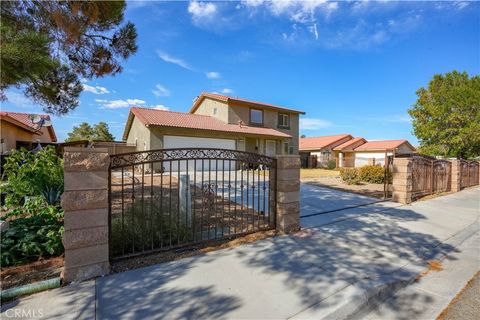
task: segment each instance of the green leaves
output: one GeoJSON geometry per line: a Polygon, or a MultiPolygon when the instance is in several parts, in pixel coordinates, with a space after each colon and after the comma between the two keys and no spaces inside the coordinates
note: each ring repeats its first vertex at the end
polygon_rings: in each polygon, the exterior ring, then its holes
{"type": "Polygon", "coordinates": [[[33,209],[23,211],[21,207],[18,208],[23,216],[10,221],[8,229],[2,232],[2,241],[0,245],[0,258],[2,267],[26,263],[50,256],[57,256],[63,253],[64,250],[62,242],[62,238],[64,230],[63,223],[63,211],[51,206],[46,206],[44,204],[37,206],[33,213],[27,214],[33,209]]]}
{"type": "Polygon", "coordinates": [[[115,137],[109,132],[108,124],[104,122],[100,122],[92,127],[88,123],[84,122],[78,126],[74,126],[72,132],[68,133],[68,137],[65,142],[74,141],[84,140],[93,141],[114,141],[115,137]]]}
{"type": "Polygon", "coordinates": [[[57,155],[54,147],[48,146],[36,154],[29,152],[25,149],[13,151],[8,157],[4,166],[4,173],[7,177],[7,185],[2,187],[2,191],[7,193],[6,202],[7,206],[11,206],[18,205],[24,197],[45,196],[45,200],[50,201],[49,203],[54,204],[59,203],[60,195],[63,191],[63,161],[57,155]],[[53,196],[57,193],[61,193],[57,196],[53,196]]]}
{"type": "Polygon", "coordinates": [[[0,99],[6,99],[4,90],[12,86],[22,88],[26,96],[42,106],[47,113],[59,115],[65,114],[78,106],[78,99],[82,89],[79,76],[89,78],[116,74],[122,71],[121,62],[129,57],[137,51],[136,41],[137,37],[135,26],[130,22],[123,23],[123,14],[126,7],[125,1],[25,1],[3,1],[1,7],[1,69],[0,99]]]}
{"type": "Polygon", "coordinates": [[[465,72],[454,71],[443,75],[435,75],[426,88],[421,88],[416,92],[418,98],[415,104],[409,111],[413,119],[413,130],[420,142],[420,149],[422,153],[447,157],[468,158],[480,156],[480,76],[471,77],[465,72]]]}

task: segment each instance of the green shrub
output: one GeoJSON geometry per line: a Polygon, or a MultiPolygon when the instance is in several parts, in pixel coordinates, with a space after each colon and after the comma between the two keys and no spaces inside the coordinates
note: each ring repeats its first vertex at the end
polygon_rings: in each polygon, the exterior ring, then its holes
{"type": "Polygon", "coordinates": [[[369,183],[379,184],[384,183],[384,180],[385,170],[382,166],[372,165],[368,165],[359,168],[359,177],[361,181],[369,183]]]}
{"type": "Polygon", "coordinates": [[[327,168],[330,170],[332,170],[336,168],[336,161],[334,160],[329,160],[327,164],[327,168]]]}
{"type": "Polygon", "coordinates": [[[361,179],[360,180],[359,170],[356,168],[341,168],[340,171],[340,176],[344,182],[350,185],[355,185],[360,183],[361,179]]]}
{"type": "Polygon", "coordinates": [[[14,207],[20,205],[25,197],[32,196],[42,196],[50,204],[58,204],[64,187],[63,174],[63,161],[56,153],[55,148],[48,146],[42,150],[35,154],[24,149],[13,151],[8,157],[4,166],[4,174],[7,178],[7,183],[2,186],[2,192],[6,192],[6,203],[7,207],[14,207]]]}
{"type": "Polygon", "coordinates": [[[34,261],[42,258],[61,255],[64,250],[62,242],[62,238],[64,230],[63,223],[63,210],[46,203],[43,198],[38,197],[34,197],[26,200],[24,205],[15,209],[5,216],[5,218],[11,218],[8,229],[4,230],[1,235],[2,239],[0,246],[1,250],[0,255],[0,260],[3,267],[22,264],[34,261]]]}

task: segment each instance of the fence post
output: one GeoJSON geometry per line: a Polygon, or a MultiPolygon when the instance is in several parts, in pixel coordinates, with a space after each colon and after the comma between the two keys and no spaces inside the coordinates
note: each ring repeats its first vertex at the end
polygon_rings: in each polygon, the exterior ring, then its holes
{"type": "Polygon", "coordinates": [[[300,228],[300,157],[297,155],[277,155],[277,167],[276,192],[276,228],[279,233],[288,233],[298,231],[300,228]]]}
{"type": "Polygon", "coordinates": [[[65,148],[64,157],[64,169],[65,191],[62,197],[62,206],[65,212],[64,219],[65,232],[63,239],[65,250],[65,263],[63,273],[63,279],[67,282],[84,280],[109,273],[110,268],[109,259],[109,230],[108,207],[109,159],[108,149],[98,148],[65,148]]]}
{"type": "Polygon", "coordinates": [[[393,158],[393,164],[392,175],[393,183],[392,181],[393,191],[392,200],[398,202],[405,204],[408,204],[412,202],[413,172],[412,173],[413,160],[410,158],[393,158]]]}
{"type": "Polygon", "coordinates": [[[451,185],[451,191],[454,192],[459,192],[461,189],[461,164],[459,160],[452,160],[452,167],[451,174],[452,172],[451,185]]]}

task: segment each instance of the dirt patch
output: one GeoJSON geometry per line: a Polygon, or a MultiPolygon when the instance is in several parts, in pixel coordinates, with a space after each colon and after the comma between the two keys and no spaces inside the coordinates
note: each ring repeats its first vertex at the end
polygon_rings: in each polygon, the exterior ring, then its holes
{"type": "Polygon", "coordinates": [[[112,272],[114,273],[123,272],[128,270],[140,268],[160,263],[178,260],[184,258],[198,255],[222,249],[237,247],[244,244],[251,243],[277,235],[275,230],[270,230],[268,231],[263,231],[250,234],[242,237],[238,237],[234,239],[228,239],[206,242],[197,245],[170,251],[140,256],[112,263],[112,272]]]}
{"type": "Polygon", "coordinates": [[[302,178],[301,181],[306,183],[323,187],[327,187],[336,190],[349,192],[372,197],[383,199],[384,193],[384,184],[371,184],[363,183],[356,185],[349,185],[342,181],[342,179],[338,176],[336,177],[322,177],[311,179],[313,178],[302,178]]]}
{"type": "Polygon", "coordinates": [[[54,258],[38,261],[23,265],[4,268],[1,269],[0,274],[2,285],[2,290],[32,283],[57,277],[59,277],[64,265],[64,260],[63,255],[54,258]]]}
{"type": "Polygon", "coordinates": [[[437,320],[461,320],[480,319],[480,307],[478,303],[478,297],[480,285],[480,271],[473,276],[466,285],[455,297],[450,303],[440,314],[437,318],[437,320]]]}

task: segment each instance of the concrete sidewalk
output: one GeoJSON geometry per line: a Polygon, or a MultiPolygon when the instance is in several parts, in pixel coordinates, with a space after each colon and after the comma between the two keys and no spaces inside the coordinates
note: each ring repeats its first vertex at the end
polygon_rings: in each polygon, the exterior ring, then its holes
{"type": "Polygon", "coordinates": [[[381,203],[302,219],[303,231],[291,236],[281,236],[230,249],[221,250],[198,256],[112,275],[88,282],[34,295],[2,307],[2,317],[9,310],[19,309],[37,310],[41,308],[46,318],[77,319],[104,319],[161,318],[174,319],[178,318],[201,319],[208,318],[277,319],[296,318],[301,319],[316,318],[342,319],[356,312],[372,299],[407,285],[427,267],[427,260],[459,254],[459,246],[478,232],[480,187],[406,206],[389,203],[381,203]]]}

